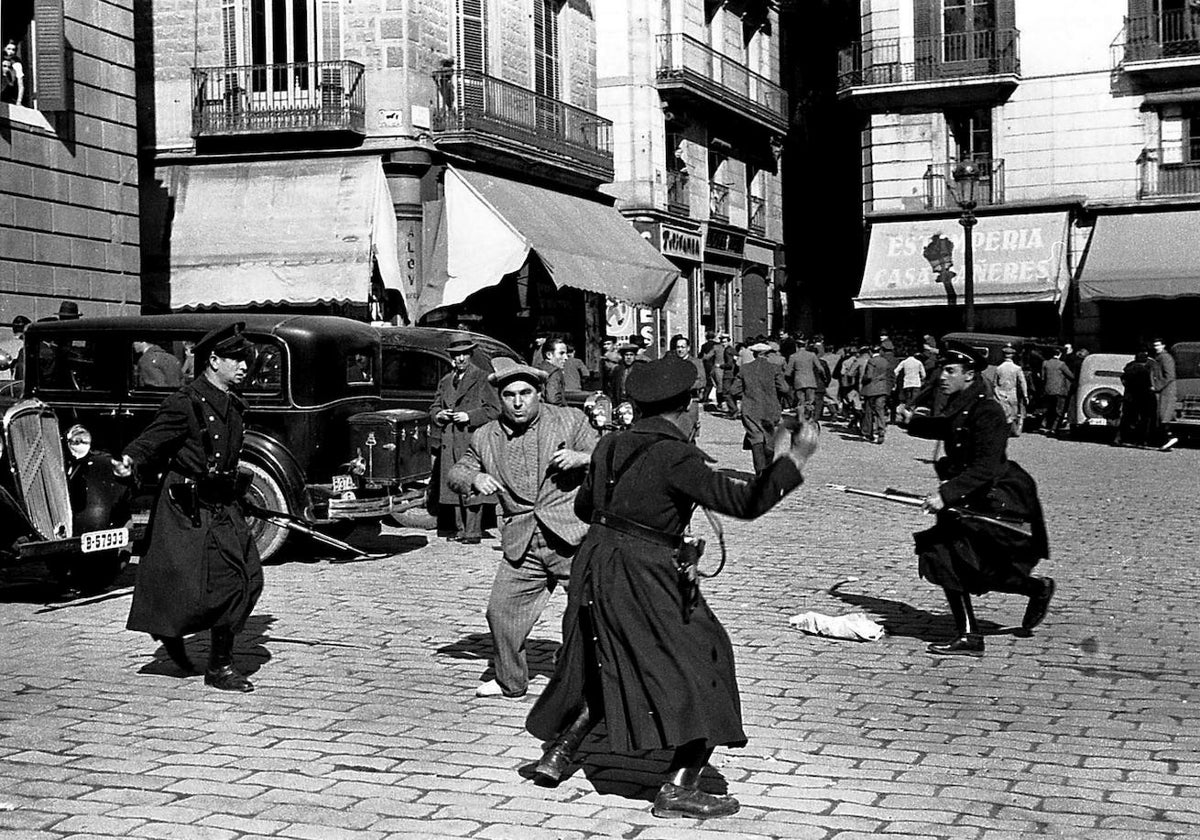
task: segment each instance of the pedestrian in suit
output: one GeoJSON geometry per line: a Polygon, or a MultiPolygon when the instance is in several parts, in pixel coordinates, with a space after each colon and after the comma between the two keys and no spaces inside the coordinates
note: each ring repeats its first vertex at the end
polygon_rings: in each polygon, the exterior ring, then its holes
{"type": "Polygon", "coordinates": [[[572,559],[587,530],[587,524],[575,515],[573,501],[598,436],[582,411],[542,403],[539,390],[546,378],[545,371],[501,357],[494,360],[495,370],[486,379],[498,391],[501,415],[474,431],[467,452],[450,468],[449,487],[461,495],[496,495],[503,515],[501,543],[503,554],[493,582],[486,615],[493,641],[495,678],[477,687],[476,696],[522,697],[527,691],[529,677],[525,649],[526,640],[554,590],[569,579],[572,559]]]}
{"type": "Polygon", "coordinates": [[[617,349],[620,357],[620,362],[612,372],[609,380],[610,388],[609,395],[612,400],[614,408],[627,401],[628,397],[625,390],[625,382],[630,371],[639,363],[638,352],[640,348],[631,342],[622,343],[617,349]]]}
{"type": "Polygon", "coordinates": [[[545,371],[548,375],[543,387],[542,402],[558,406],[566,406],[566,382],[564,369],[568,356],[566,341],[555,338],[551,338],[544,341],[540,349],[540,355],[536,366],[545,371]]]}
{"type": "Polygon", "coordinates": [[[470,360],[477,343],[463,336],[452,341],[447,348],[454,369],[440,380],[429,414],[434,427],[440,431],[440,440],[435,459],[434,489],[439,507],[454,508],[455,532],[449,539],[469,544],[481,543],[483,505],[496,503],[495,497],[487,495],[461,495],[449,487],[449,473],[454,464],[467,452],[474,430],[497,418],[501,411],[495,389],[487,382],[487,374],[470,360]]]}
{"type": "Polygon", "coordinates": [[[883,445],[888,419],[888,411],[887,402],[893,391],[895,379],[894,369],[896,365],[885,356],[880,345],[873,345],[870,356],[862,368],[860,392],[863,399],[862,435],[867,441],[883,445]]]}
{"type": "Polygon", "coordinates": [[[1169,449],[1178,442],[1178,438],[1172,437],[1168,425],[1174,421],[1177,401],[1176,370],[1175,361],[1161,338],[1152,341],[1154,360],[1151,370],[1153,389],[1156,395],[1157,409],[1157,422],[1155,426],[1155,441],[1164,449],[1169,449]]]}
{"type": "Polygon", "coordinates": [[[803,419],[813,419],[819,414],[817,398],[817,390],[823,389],[827,376],[816,353],[802,343],[797,343],[796,350],[788,359],[784,367],[784,375],[795,396],[795,402],[798,412],[803,419]]]}
{"type": "Polygon", "coordinates": [[[139,467],[163,469],[165,474],[150,522],[150,543],[140,561],[126,628],[151,634],[179,667],[191,674],[194,670],[183,637],[202,630],[211,630],[210,655],[204,683],[220,690],[250,692],[254,685],[233,666],[233,643],[254,609],[263,588],[262,562],[241,510],[238,465],[244,431],[242,415],[246,406],[236,390],[244,380],[253,346],[242,335],[244,324],[239,322],[208,332],[194,348],[201,374],[165,399],[147,428],[113,462],[113,472],[126,479],[139,467]]]}
{"type": "Polygon", "coordinates": [[[563,628],[563,642],[552,678],[525,723],[531,734],[552,742],[534,771],[537,782],[556,785],[570,768],[576,750],[596,721],[605,719],[607,746],[614,752],[674,749],[668,776],[654,800],[651,813],[659,817],[716,818],[737,812],[737,799],[700,790],[701,775],[716,745],[739,747],[746,743],[732,645],[728,635],[697,587],[679,571],[684,532],[697,506],[744,519],[758,518],[802,482],[801,470],[817,446],[817,426],[808,422],[794,436],[784,428],[772,441],[771,464],[755,480],[743,483],[712,470],[705,455],[691,443],[691,395],[695,384],[693,368],[677,358],[669,356],[639,367],[630,375],[629,390],[641,414],[630,430],[608,435],[597,445],[584,483],[575,499],[576,515],[592,524],[574,564],[563,628]]]}
{"type": "Polygon", "coordinates": [[[766,356],[773,349],[766,342],[759,342],[749,348],[753,354],[753,360],[741,366],[735,377],[730,390],[730,396],[740,401],[742,423],[746,431],[743,448],[751,451],[755,473],[760,475],[769,464],[768,444],[781,417],[782,409],[780,400],[789,393],[787,382],[780,365],[771,362],[766,356]]]}
{"type": "Polygon", "coordinates": [[[1065,421],[1067,398],[1074,378],[1069,369],[1062,359],[1062,349],[1054,349],[1050,358],[1045,361],[1042,369],[1043,391],[1045,403],[1044,432],[1048,434],[1055,434],[1065,421]]]}
{"type": "Polygon", "coordinates": [[[955,621],[955,639],[929,645],[929,651],[937,655],[982,656],[985,644],[973,612],[971,595],[998,592],[1021,594],[1029,599],[1022,621],[1023,630],[1031,631],[1044,619],[1056,587],[1052,578],[1031,575],[1038,561],[1049,556],[1048,538],[1034,479],[1005,454],[1011,432],[1003,409],[984,389],[980,376],[987,363],[986,354],[962,343],[950,343],[942,354],[941,388],[948,398],[940,414],[922,416],[900,406],[897,417],[914,436],[943,441],[946,454],[934,464],[940,483],[938,490],[925,498],[921,509],[937,515],[936,525],[915,535],[920,576],[943,588],[955,621]],[[1025,527],[1025,533],[956,514],[958,508],[1025,527]]]}

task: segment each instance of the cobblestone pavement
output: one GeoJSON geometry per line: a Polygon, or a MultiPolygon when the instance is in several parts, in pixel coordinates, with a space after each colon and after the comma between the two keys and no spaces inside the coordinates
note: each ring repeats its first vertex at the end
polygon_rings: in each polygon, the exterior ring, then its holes
{"type": "MultiPolygon", "coordinates": [[[[707,786],[728,787],[743,803],[739,815],[708,823],[653,818],[647,809],[668,755],[608,756],[597,736],[587,741],[583,766],[554,791],[537,787],[522,777],[541,750],[522,723],[541,680],[524,700],[475,699],[471,691],[485,674],[489,645],[482,611],[498,554],[490,544],[466,548],[412,531],[356,536],[398,553],[385,560],[354,562],[301,558],[267,568],[267,590],[236,654],[259,688],[248,696],[206,690],[200,677],[183,678],[146,637],[124,631],[128,589],[86,603],[50,604],[32,569],[5,572],[0,585],[0,836],[8,838],[430,838],[779,838],[817,840],[864,838],[1200,838],[1200,635],[1196,621],[1199,450],[1160,453],[1024,436],[1010,450],[1039,480],[1055,556],[1043,567],[1060,585],[1050,616],[1031,639],[1011,634],[1025,606],[1016,596],[992,595],[976,601],[989,636],[983,660],[931,658],[924,646],[951,631],[940,593],[917,578],[909,533],[928,522],[915,510],[840,494],[824,484],[932,489],[931,445],[892,429],[884,447],[859,443],[828,428],[802,488],[755,524],[726,521],[729,565],[705,590],[734,639],[750,743],[742,750],[718,750],[707,786]],[[788,625],[788,617],[808,609],[832,615],[862,610],[888,627],[880,642],[858,643],[806,636],[788,625]]],[[[748,469],[737,423],[706,417],[704,446],[725,468],[748,469]]],[[[549,673],[564,599],[558,594],[533,635],[531,662],[535,673],[549,673]]],[[[208,652],[204,635],[190,643],[199,662],[208,652]]]]}

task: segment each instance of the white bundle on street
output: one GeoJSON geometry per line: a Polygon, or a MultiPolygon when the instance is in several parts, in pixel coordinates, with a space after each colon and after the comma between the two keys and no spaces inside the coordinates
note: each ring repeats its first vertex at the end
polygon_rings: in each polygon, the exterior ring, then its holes
{"type": "Polygon", "coordinates": [[[830,616],[811,611],[793,616],[789,620],[790,624],[809,634],[856,641],[878,641],[885,633],[883,627],[862,613],[856,613],[838,616],[830,616]]]}

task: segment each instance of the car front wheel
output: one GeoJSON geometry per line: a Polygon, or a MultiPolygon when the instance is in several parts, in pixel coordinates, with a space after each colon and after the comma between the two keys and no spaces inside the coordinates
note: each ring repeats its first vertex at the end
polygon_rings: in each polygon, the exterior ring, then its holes
{"type": "MultiPolygon", "coordinates": [[[[265,509],[285,513],[289,512],[286,495],[279,480],[269,470],[252,460],[243,460],[241,467],[252,475],[252,480],[246,495],[256,505],[265,509]]],[[[279,551],[286,541],[288,534],[287,529],[253,516],[247,516],[247,524],[258,549],[261,559],[266,560],[279,551]]]]}

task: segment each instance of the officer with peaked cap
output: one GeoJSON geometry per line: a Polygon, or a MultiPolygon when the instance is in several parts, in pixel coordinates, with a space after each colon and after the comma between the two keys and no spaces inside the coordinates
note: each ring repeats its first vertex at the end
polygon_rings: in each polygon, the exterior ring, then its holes
{"type": "Polygon", "coordinates": [[[898,406],[898,418],[913,436],[944,441],[946,455],[934,464],[940,483],[938,490],[924,499],[923,510],[937,515],[936,525],[915,535],[920,576],[943,588],[955,621],[955,638],[928,646],[931,654],[982,656],[985,644],[972,608],[971,595],[998,592],[1021,594],[1029,599],[1021,626],[1031,632],[1044,618],[1055,590],[1054,579],[1030,574],[1040,560],[1049,556],[1048,538],[1035,482],[1017,463],[1008,460],[1006,451],[1010,430],[1003,408],[988,395],[979,375],[987,365],[987,354],[965,344],[951,341],[940,356],[940,386],[945,402],[938,414],[922,416],[898,406]],[[973,513],[1010,523],[1008,528],[968,515],[973,513]]]}
{"type": "Polygon", "coordinates": [[[487,373],[472,362],[472,354],[478,345],[467,336],[459,336],[447,346],[453,370],[440,380],[429,414],[434,428],[440,435],[431,487],[440,508],[452,508],[455,516],[455,532],[449,539],[470,544],[481,543],[482,505],[496,503],[493,495],[464,496],[451,489],[448,482],[449,470],[467,452],[473,431],[499,416],[500,408],[496,390],[488,382],[487,373]]]}
{"type": "Polygon", "coordinates": [[[165,472],[150,524],[150,545],[140,561],[127,628],[151,634],[180,668],[189,673],[194,671],[182,637],[204,630],[211,630],[210,652],[205,683],[220,690],[248,692],[254,687],[234,666],[232,656],[235,637],[243,628],[263,589],[260,555],[239,506],[238,458],[242,443],[244,403],[236,391],[244,380],[253,347],[243,334],[244,323],[238,322],[210,331],[195,346],[197,377],[164,400],[150,424],[113,464],[116,475],[127,478],[139,467],[165,472]]]}
{"type": "Polygon", "coordinates": [[[697,372],[691,364],[673,355],[634,367],[627,387],[641,414],[630,430],[606,435],[596,447],[585,481],[574,501],[576,514],[592,524],[574,562],[563,626],[563,640],[554,675],[528,717],[527,728],[535,737],[554,740],[535,771],[538,782],[557,785],[569,769],[575,751],[598,719],[606,719],[609,750],[620,753],[671,748],[675,751],[668,779],[660,789],[651,812],[658,817],[720,817],[739,810],[737,800],[700,790],[700,775],[716,745],[742,746],[746,742],[730,638],[701,595],[681,574],[678,561],[684,533],[697,506],[748,520],[765,513],[802,482],[801,469],[817,447],[816,424],[805,423],[795,435],[782,427],[773,440],[772,461],[752,482],[734,480],[710,468],[708,456],[691,443],[694,419],[688,410],[697,372]]]}

